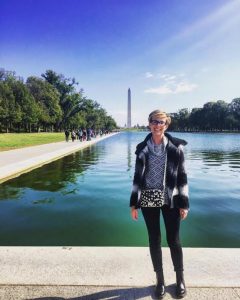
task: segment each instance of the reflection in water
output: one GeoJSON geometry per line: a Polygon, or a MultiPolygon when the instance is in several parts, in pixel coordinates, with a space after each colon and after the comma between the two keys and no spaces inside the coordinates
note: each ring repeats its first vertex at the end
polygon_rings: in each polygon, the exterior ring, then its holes
{"type": "Polygon", "coordinates": [[[1,184],[0,185],[0,200],[7,200],[14,199],[18,197],[20,197],[21,194],[21,190],[18,188],[14,188],[16,187],[4,185],[4,183],[3,183],[1,184]]]}
{"type": "Polygon", "coordinates": [[[33,204],[49,204],[54,203],[54,199],[52,198],[45,198],[47,199],[42,199],[33,201],[33,204]]]}
{"type": "MultiPolygon", "coordinates": [[[[125,132],[102,141],[91,147],[80,151],[15,178],[0,185],[0,245],[13,245],[53,246],[61,245],[84,246],[148,246],[148,240],[143,218],[140,212],[138,222],[133,222],[130,217],[129,210],[129,199],[131,190],[134,167],[136,145],[144,139],[146,132],[125,132]]],[[[190,213],[188,218],[182,222],[182,242],[185,247],[240,247],[240,229],[239,220],[240,204],[239,197],[240,191],[239,178],[240,156],[240,135],[220,135],[190,134],[176,133],[174,135],[189,141],[185,149],[190,191],[190,213]]],[[[163,230],[163,246],[167,245],[163,230]]]]}
{"type": "Polygon", "coordinates": [[[131,154],[132,156],[131,147],[132,136],[130,132],[127,136],[127,167],[128,165],[127,171],[130,171],[132,166],[131,163],[131,154]]]}
{"type": "Polygon", "coordinates": [[[224,151],[226,152],[220,151],[197,151],[195,150],[188,154],[188,158],[192,160],[201,160],[205,166],[210,167],[218,166],[222,166],[231,168],[236,169],[240,168],[240,153],[238,152],[230,152],[224,151]]]}
{"type": "MultiPolygon", "coordinates": [[[[56,192],[63,189],[71,183],[73,184],[77,182],[79,176],[85,171],[92,165],[97,163],[99,152],[95,145],[90,147],[50,163],[34,170],[28,173],[23,174],[20,176],[3,183],[0,187],[0,200],[3,199],[14,198],[19,196],[20,189],[26,188],[30,188],[37,191],[43,191],[56,192]]],[[[75,192],[67,190],[67,191],[62,192],[66,194],[75,192]]]]}

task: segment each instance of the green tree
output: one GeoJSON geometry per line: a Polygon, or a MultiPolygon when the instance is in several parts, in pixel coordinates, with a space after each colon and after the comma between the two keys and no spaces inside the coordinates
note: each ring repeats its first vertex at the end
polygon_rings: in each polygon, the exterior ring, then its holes
{"type": "Polygon", "coordinates": [[[228,118],[228,124],[232,130],[233,129],[239,130],[240,128],[240,98],[236,98],[232,100],[232,101],[228,106],[229,115],[228,118]]]}
{"type": "Polygon", "coordinates": [[[204,129],[202,128],[203,122],[202,124],[203,116],[203,112],[202,108],[193,108],[190,114],[189,119],[189,124],[190,128],[194,131],[198,131],[204,129]]]}
{"type": "Polygon", "coordinates": [[[0,120],[1,124],[5,127],[6,132],[8,132],[12,130],[13,125],[18,123],[21,122],[21,116],[22,118],[21,109],[18,103],[17,104],[13,92],[11,88],[6,82],[0,81],[0,120]]]}
{"type": "Polygon", "coordinates": [[[31,132],[32,125],[33,125],[37,124],[39,117],[39,110],[36,102],[34,98],[29,91],[23,81],[17,80],[13,80],[9,83],[13,92],[16,102],[20,106],[22,115],[21,121],[22,122],[18,124],[18,131],[20,131],[20,127],[23,127],[25,131],[27,131],[31,132]]]}
{"type": "Polygon", "coordinates": [[[112,130],[117,128],[117,125],[114,119],[110,116],[106,116],[105,121],[105,129],[111,131],[112,131],[112,130]]]}
{"type": "Polygon", "coordinates": [[[213,122],[213,128],[216,130],[221,130],[221,131],[225,129],[227,124],[226,123],[226,118],[228,114],[228,104],[222,100],[218,100],[218,101],[214,103],[213,108],[213,114],[212,118],[213,122]]]}
{"type": "Polygon", "coordinates": [[[71,118],[75,116],[75,114],[76,114],[83,109],[83,92],[82,88],[78,93],[75,88],[78,84],[74,78],[67,78],[63,75],[62,74],[58,74],[55,72],[51,70],[47,70],[42,76],[46,81],[57,89],[60,95],[60,104],[63,114],[61,122],[59,123],[59,127],[68,127],[71,122],[71,118]]]}
{"type": "Polygon", "coordinates": [[[204,124],[204,130],[213,131],[219,130],[223,130],[226,126],[225,121],[228,111],[227,102],[226,104],[223,100],[219,100],[215,102],[214,101],[204,104],[202,112],[202,120],[204,124]]]}
{"type": "Polygon", "coordinates": [[[34,98],[38,106],[38,119],[39,125],[44,125],[45,129],[50,126],[53,131],[53,126],[60,121],[62,116],[62,112],[61,108],[59,104],[59,94],[57,90],[51,85],[45,81],[43,79],[31,76],[27,80],[26,84],[31,94],[34,98]]]}

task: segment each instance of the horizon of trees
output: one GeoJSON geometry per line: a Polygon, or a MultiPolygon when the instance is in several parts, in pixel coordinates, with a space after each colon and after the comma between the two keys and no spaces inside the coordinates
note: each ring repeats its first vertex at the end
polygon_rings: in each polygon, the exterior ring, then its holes
{"type": "MultiPolygon", "coordinates": [[[[172,121],[169,127],[169,131],[176,131],[197,132],[201,131],[210,132],[233,131],[240,132],[240,98],[235,98],[229,103],[222,100],[213,101],[205,103],[202,108],[193,108],[191,111],[187,108],[180,109],[177,113],[169,113],[172,121]]],[[[148,126],[136,124],[133,128],[146,130],[148,126]]]]}
{"type": "Polygon", "coordinates": [[[39,77],[35,76],[29,76],[24,83],[23,77],[16,76],[16,72],[0,69],[0,132],[37,132],[44,131],[49,132],[56,131],[62,131],[65,129],[91,128],[97,130],[112,130],[118,127],[115,121],[97,101],[90,99],[85,96],[82,88],[77,89],[78,83],[74,78],[67,78],[62,74],[58,74],[52,70],[48,70],[39,77]]]}
{"type": "Polygon", "coordinates": [[[172,122],[169,127],[169,130],[178,131],[204,131],[211,132],[234,131],[240,131],[240,98],[235,98],[229,103],[222,100],[212,101],[205,103],[202,108],[194,108],[190,111],[186,108],[180,109],[177,113],[173,113],[169,115],[172,117],[172,122]]]}

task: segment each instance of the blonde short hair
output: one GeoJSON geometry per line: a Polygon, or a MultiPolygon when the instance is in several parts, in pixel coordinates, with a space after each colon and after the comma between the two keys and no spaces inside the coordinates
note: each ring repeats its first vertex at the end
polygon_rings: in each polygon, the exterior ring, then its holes
{"type": "Polygon", "coordinates": [[[171,117],[169,115],[168,116],[166,112],[159,110],[155,110],[153,111],[149,114],[149,115],[148,119],[149,123],[155,118],[166,118],[166,125],[170,125],[171,123],[171,117]]]}

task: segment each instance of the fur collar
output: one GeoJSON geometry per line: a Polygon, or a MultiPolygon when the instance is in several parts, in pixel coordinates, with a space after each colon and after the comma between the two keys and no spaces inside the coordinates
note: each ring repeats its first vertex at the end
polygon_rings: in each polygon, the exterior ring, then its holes
{"type": "MultiPolygon", "coordinates": [[[[185,140],[177,138],[172,136],[168,133],[164,132],[166,133],[164,134],[168,139],[176,148],[180,145],[184,145],[183,146],[187,145],[187,142],[185,140]]],[[[139,154],[146,146],[147,145],[147,141],[152,137],[152,133],[149,133],[144,140],[144,141],[138,144],[136,150],[135,154],[139,154]]]]}

